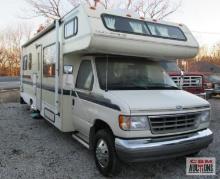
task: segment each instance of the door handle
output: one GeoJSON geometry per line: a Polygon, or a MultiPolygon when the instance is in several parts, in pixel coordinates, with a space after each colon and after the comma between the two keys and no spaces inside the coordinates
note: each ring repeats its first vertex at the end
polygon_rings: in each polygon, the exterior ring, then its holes
{"type": "Polygon", "coordinates": [[[75,104],[75,100],[73,98],[72,100],[72,106],[76,105],[75,104]]]}

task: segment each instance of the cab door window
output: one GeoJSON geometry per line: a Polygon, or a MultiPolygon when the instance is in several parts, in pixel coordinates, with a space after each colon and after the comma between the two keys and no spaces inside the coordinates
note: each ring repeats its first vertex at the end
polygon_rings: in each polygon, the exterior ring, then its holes
{"type": "Polygon", "coordinates": [[[89,60],[84,60],[81,64],[79,69],[77,78],[76,83],[76,88],[80,89],[85,90],[91,91],[93,86],[94,81],[94,77],[92,67],[91,61],[89,60]]]}

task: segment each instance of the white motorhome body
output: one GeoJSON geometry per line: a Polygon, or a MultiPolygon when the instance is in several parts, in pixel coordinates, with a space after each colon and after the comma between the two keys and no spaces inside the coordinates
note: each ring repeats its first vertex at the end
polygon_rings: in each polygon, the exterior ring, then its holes
{"type": "MultiPolygon", "coordinates": [[[[101,130],[108,129],[114,137],[114,144],[118,155],[127,161],[136,161],[148,158],[156,158],[162,144],[158,144],[152,157],[145,153],[151,148],[145,145],[147,141],[133,140],[134,146],[125,139],[142,139],[151,140],[155,137],[176,136],[185,135],[185,139],[178,147],[176,151],[172,148],[166,156],[171,156],[196,152],[208,145],[212,139],[212,133],[208,128],[209,120],[199,123],[199,117],[204,113],[209,116],[210,105],[207,101],[183,91],[167,86],[163,89],[152,88],[129,90],[111,89],[108,83],[112,78],[108,75],[113,74],[117,77],[121,76],[115,71],[108,71],[108,66],[118,66],[119,73],[125,66],[133,73],[137,75],[137,71],[132,71],[133,67],[145,66],[150,69],[154,80],[158,80],[160,76],[153,73],[159,73],[167,82],[172,83],[165,73],[155,61],[168,58],[172,59],[194,57],[198,51],[198,43],[185,25],[178,24],[161,21],[156,22],[149,19],[144,20],[100,9],[95,10],[84,6],[78,6],[63,18],[57,21],[22,46],[21,83],[21,99],[30,105],[36,110],[47,120],[63,132],[74,132],[74,137],[89,148],[95,148],[94,140],[103,142],[104,147],[105,142],[96,138],[103,135],[101,130]],[[145,130],[122,129],[125,120],[124,116],[134,116],[149,116],[149,123],[146,122],[145,130]],[[163,120],[170,117],[170,121],[180,119],[183,123],[174,122],[165,128],[155,126],[155,120],[163,120]],[[191,149],[181,151],[184,145],[190,142],[197,145],[191,149]],[[144,157],[136,151],[131,155],[132,148],[139,150],[142,146],[144,150],[144,157]],[[127,160],[128,155],[132,158],[127,160]],[[198,140],[193,143],[194,138],[198,140]]],[[[97,158],[97,165],[102,173],[106,175],[112,172],[111,166],[102,164],[97,158]]],[[[96,148],[96,154],[105,149],[96,148]]],[[[161,153],[158,158],[163,158],[165,153],[161,153]]],[[[174,145],[174,141],[166,139],[174,145]]]]}

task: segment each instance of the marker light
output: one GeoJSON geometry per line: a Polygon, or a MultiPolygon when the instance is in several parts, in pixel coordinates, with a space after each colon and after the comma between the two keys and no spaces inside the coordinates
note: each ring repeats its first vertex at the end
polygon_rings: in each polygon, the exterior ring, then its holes
{"type": "Polygon", "coordinates": [[[96,7],[92,6],[91,5],[90,9],[95,10],[96,10],[96,7]]]}

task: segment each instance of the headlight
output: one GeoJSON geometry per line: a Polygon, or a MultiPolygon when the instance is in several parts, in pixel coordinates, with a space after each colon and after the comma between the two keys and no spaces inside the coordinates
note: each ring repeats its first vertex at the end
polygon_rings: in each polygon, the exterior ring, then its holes
{"type": "Polygon", "coordinates": [[[149,125],[147,116],[126,116],[120,115],[119,118],[119,125],[122,130],[131,131],[138,131],[145,130],[149,129],[149,125]]]}
{"type": "Polygon", "coordinates": [[[199,115],[200,123],[204,123],[209,121],[210,119],[210,111],[204,111],[199,115]]]}

